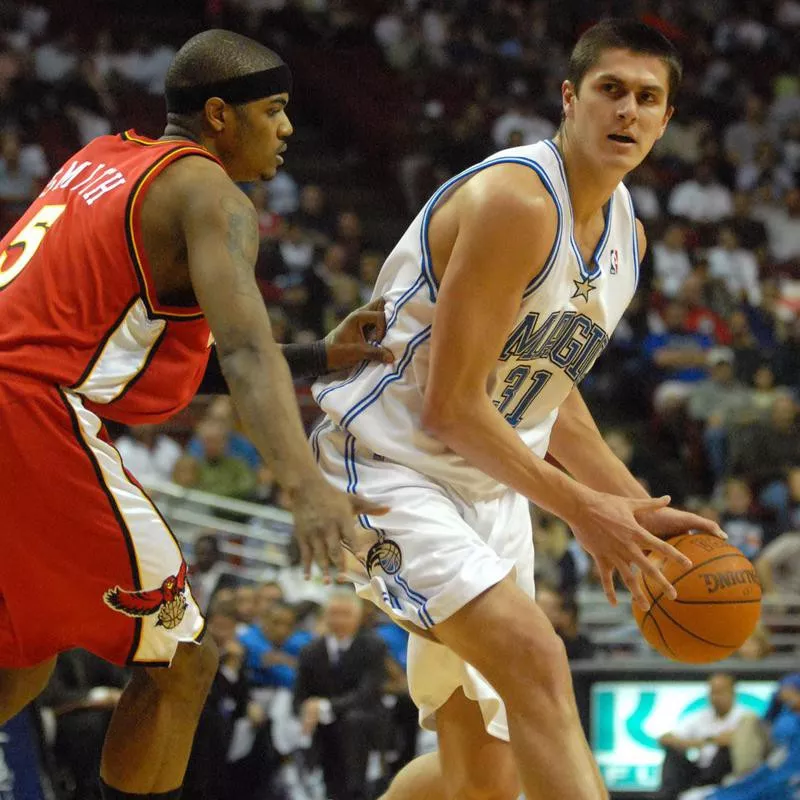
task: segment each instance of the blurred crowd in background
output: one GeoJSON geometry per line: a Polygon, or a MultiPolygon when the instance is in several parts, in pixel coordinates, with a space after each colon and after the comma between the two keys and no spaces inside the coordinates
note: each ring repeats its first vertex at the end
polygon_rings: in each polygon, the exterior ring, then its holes
{"type": "MultiPolygon", "coordinates": [[[[649,240],[639,292],[582,390],[614,451],[649,490],[720,521],[734,544],[755,561],[765,590],[773,595],[800,595],[800,73],[800,2],[793,0],[648,1],[583,3],[548,0],[398,0],[384,4],[346,0],[188,0],[166,10],[154,2],[107,3],[88,26],[76,0],[54,6],[0,1],[0,234],[13,224],[61,161],[93,137],[129,127],[157,137],[163,124],[163,80],[172,55],[187,35],[214,24],[254,36],[283,53],[296,75],[290,112],[296,129],[285,167],[273,181],[244,186],[258,211],[261,239],[257,273],[278,342],[314,341],[370,296],[384,257],[406,225],[440,182],[497,150],[554,136],[560,121],[560,89],[571,44],[593,20],[616,13],[635,14],[673,38],[685,58],[685,77],[674,118],[649,159],[626,179],[649,240]]],[[[238,580],[213,530],[195,542],[192,584],[210,609],[209,631],[223,648],[223,664],[199,741],[225,743],[198,754],[189,775],[202,773],[219,752],[238,755],[221,785],[190,797],[262,796],[242,793],[249,781],[295,797],[308,772],[289,757],[315,736],[329,798],[366,797],[365,776],[387,776],[416,750],[415,714],[404,687],[405,634],[351,597],[300,581],[291,569],[267,584],[238,580]],[[339,669],[338,642],[350,650],[359,636],[358,669],[339,669]],[[372,737],[326,735],[331,725],[355,723],[372,737]],[[356,755],[334,750],[344,740],[355,742],[356,755]],[[332,724],[329,707],[348,697],[332,724]]],[[[201,398],[167,426],[112,430],[128,467],[145,485],[167,481],[229,498],[288,507],[268,468],[240,430],[228,397],[201,398]]],[[[577,596],[594,582],[592,566],[562,522],[533,510],[541,604],[576,658],[592,657],[597,646],[580,631],[577,596]]],[[[81,736],[96,737],[125,677],[81,653],[62,659],[48,702],[63,721],[76,702],[99,712],[81,736]]],[[[72,788],[91,784],[69,751],[76,731],[58,730],[58,757],[71,765],[72,788]]],[[[742,651],[742,658],[762,658],[774,649],[763,627],[742,651]]],[[[306,385],[297,384],[298,398],[309,428],[318,415],[306,385]]],[[[221,381],[212,363],[210,386],[221,381]]]]}

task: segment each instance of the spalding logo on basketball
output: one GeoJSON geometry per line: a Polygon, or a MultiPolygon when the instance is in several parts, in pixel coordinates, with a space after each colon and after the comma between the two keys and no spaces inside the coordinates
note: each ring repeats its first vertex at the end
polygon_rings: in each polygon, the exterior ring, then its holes
{"type": "Polygon", "coordinates": [[[400,548],[395,542],[389,539],[384,539],[371,547],[367,555],[366,563],[367,571],[371,575],[373,570],[376,566],[380,567],[384,573],[391,575],[395,574],[400,568],[402,561],[400,548]]]}
{"type": "Polygon", "coordinates": [[[635,604],[632,611],[643,636],[653,648],[669,659],[687,663],[707,663],[719,660],[733,654],[752,633],[759,621],[761,606],[761,586],[752,564],[739,550],[724,540],[703,533],[694,535],[686,534],[670,539],[670,543],[692,560],[692,567],[686,568],[670,561],[662,567],[662,572],[679,593],[674,601],[645,574],[640,573],[638,580],[650,602],[649,610],[645,611],[635,604]]]}

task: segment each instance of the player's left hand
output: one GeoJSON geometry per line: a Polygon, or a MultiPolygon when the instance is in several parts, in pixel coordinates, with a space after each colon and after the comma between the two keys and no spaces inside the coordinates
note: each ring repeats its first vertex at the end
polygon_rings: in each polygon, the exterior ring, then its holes
{"type": "Polygon", "coordinates": [[[692,532],[698,532],[707,533],[722,539],[728,539],[727,535],[717,523],[712,520],[693,513],[667,506],[660,508],[644,511],[638,515],[638,520],[643,527],[658,538],[666,539],[676,535],[692,532]]]}
{"type": "Polygon", "coordinates": [[[326,350],[328,369],[332,372],[350,368],[366,360],[390,363],[394,362],[394,356],[389,350],[380,346],[386,330],[386,322],[384,312],[384,300],[379,298],[352,312],[324,339],[326,350]]]}

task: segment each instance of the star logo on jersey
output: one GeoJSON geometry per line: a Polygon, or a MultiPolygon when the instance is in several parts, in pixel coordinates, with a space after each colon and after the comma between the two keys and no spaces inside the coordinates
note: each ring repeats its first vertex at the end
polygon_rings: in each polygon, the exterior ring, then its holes
{"type": "Polygon", "coordinates": [[[590,292],[597,288],[592,282],[596,279],[592,277],[586,277],[581,280],[572,280],[575,286],[575,290],[571,298],[581,298],[588,303],[590,292]]]}

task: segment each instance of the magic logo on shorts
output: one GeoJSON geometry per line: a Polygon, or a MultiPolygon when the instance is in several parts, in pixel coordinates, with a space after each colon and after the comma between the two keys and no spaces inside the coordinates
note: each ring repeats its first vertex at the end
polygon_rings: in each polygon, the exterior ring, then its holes
{"type": "Polygon", "coordinates": [[[384,539],[371,547],[367,555],[366,562],[367,571],[371,575],[377,565],[388,575],[392,575],[398,572],[402,563],[401,551],[398,545],[393,541],[389,539],[384,539]]]}
{"type": "Polygon", "coordinates": [[[136,591],[125,590],[118,586],[105,592],[103,598],[106,604],[115,610],[131,617],[142,617],[157,614],[156,626],[161,626],[169,630],[176,628],[183,620],[188,603],[185,597],[187,566],[185,560],[181,565],[178,573],[165,579],[159,588],[150,590],[136,591]]]}

